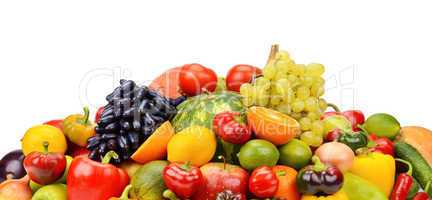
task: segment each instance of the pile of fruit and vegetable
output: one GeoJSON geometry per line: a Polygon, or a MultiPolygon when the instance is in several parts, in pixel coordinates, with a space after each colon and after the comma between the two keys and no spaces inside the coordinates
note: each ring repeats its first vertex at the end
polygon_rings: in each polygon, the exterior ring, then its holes
{"type": "Polygon", "coordinates": [[[262,69],[249,65],[237,65],[231,68],[225,77],[220,77],[211,69],[198,64],[189,64],[168,70],[157,78],[148,86],[138,85],[132,80],[121,80],[118,87],[105,97],[107,104],[98,109],[93,120],[87,107],[82,114],[73,114],[63,119],[49,121],[29,128],[21,140],[22,148],[6,154],[0,162],[0,200],[202,200],[251,200],[258,199],[281,200],[403,200],[407,199],[426,200],[432,196],[432,132],[425,128],[413,126],[403,127],[391,114],[379,113],[366,116],[359,110],[340,111],[338,107],[324,100],[324,66],[318,63],[302,64],[296,63],[287,52],[279,50],[277,45],[273,45],[266,65],[262,69]]]}

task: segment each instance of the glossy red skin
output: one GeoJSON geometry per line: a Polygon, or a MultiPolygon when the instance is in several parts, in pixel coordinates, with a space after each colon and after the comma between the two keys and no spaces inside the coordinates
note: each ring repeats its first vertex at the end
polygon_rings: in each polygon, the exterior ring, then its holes
{"type": "Polygon", "coordinates": [[[23,162],[24,167],[30,179],[35,182],[41,185],[47,185],[53,183],[60,178],[63,174],[67,164],[66,159],[64,155],[59,153],[51,153],[33,152],[26,156],[23,162]]]}
{"type": "Polygon", "coordinates": [[[337,141],[338,139],[341,135],[342,134],[340,130],[338,129],[336,129],[326,134],[325,141],[328,142],[337,141]]]}
{"type": "Polygon", "coordinates": [[[190,64],[184,65],[181,69],[179,77],[180,85],[181,90],[188,96],[194,96],[201,93],[206,91],[211,92],[215,91],[217,82],[217,74],[211,69],[205,67],[199,64],[193,63],[195,64],[190,64]]]}
{"type": "Polygon", "coordinates": [[[224,163],[208,163],[200,168],[204,178],[204,182],[201,186],[197,192],[192,198],[192,200],[215,200],[218,193],[222,192],[225,190],[231,190],[235,194],[239,194],[242,196],[241,200],[246,200],[247,189],[248,185],[248,174],[245,170],[238,166],[229,164],[224,165],[224,163]]]}
{"type": "Polygon", "coordinates": [[[369,149],[373,152],[380,152],[384,154],[388,154],[389,155],[394,156],[394,143],[389,139],[385,137],[379,137],[372,133],[369,135],[369,139],[377,144],[369,149]]]}
{"type": "Polygon", "coordinates": [[[243,144],[247,142],[251,137],[251,133],[247,126],[243,124],[238,123],[235,119],[235,117],[239,116],[239,112],[231,112],[227,111],[229,112],[225,112],[217,114],[214,118],[213,123],[213,127],[217,135],[225,141],[234,144],[243,144]]]}
{"type": "Polygon", "coordinates": [[[348,110],[341,113],[341,114],[351,122],[352,126],[352,130],[356,131],[360,131],[361,130],[358,126],[358,125],[362,125],[365,121],[365,117],[361,110],[348,110]]]}
{"type": "Polygon", "coordinates": [[[58,128],[63,131],[63,119],[57,119],[59,120],[54,120],[48,121],[42,124],[49,125],[50,125],[58,128]]]}
{"type": "Polygon", "coordinates": [[[89,159],[83,156],[75,157],[71,164],[67,178],[67,192],[68,200],[81,200],[85,199],[98,200],[106,200],[112,197],[120,196],[125,187],[129,184],[129,177],[125,171],[110,164],[103,164],[89,159]]]}
{"type": "Polygon", "coordinates": [[[98,109],[95,115],[95,123],[98,123],[104,110],[104,107],[103,106],[99,108],[98,109]]]}
{"type": "Polygon", "coordinates": [[[256,168],[252,173],[249,180],[249,191],[257,197],[262,198],[269,198],[273,197],[276,193],[278,188],[279,182],[277,175],[273,172],[271,168],[267,166],[261,166],[263,167],[256,168]]]}
{"type": "Polygon", "coordinates": [[[257,67],[252,66],[250,65],[240,64],[232,67],[229,71],[226,77],[226,85],[228,90],[232,91],[239,92],[240,90],[241,85],[245,83],[250,83],[252,80],[253,76],[257,76],[262,75],[262,70],[257,67]]]}
{"type": "Polygon", "coordinates": [[[407,197],[409,193],[411,187],[413,183],[413,178],[409,175],[405,173],[403,173],[398,176],[392,192],[390,200],[406,200],[407,197]]]}
{"type": "Polygon", "coordinates": [[[194,166],[189,166],[189,169],[183,169],[181,166],[185,164],[172,163],[165,167],[163,173],[163,177],[165,185],[179,197],[183,199],[189,199],[196,192],[203,182],[203,176],[199,168],[194,166]]]}
{"type": "Polygon", "coordinates": [[[427,193],[425,192],[420,192],[416,194],[412,200],[429,200],[429,197],[427,193]]]}

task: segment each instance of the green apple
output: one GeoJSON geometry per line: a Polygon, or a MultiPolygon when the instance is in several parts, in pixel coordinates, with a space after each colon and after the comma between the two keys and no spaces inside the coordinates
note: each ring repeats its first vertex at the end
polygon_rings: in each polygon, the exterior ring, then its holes
{"type": "Polygon", "coordinates": [[[396,118],[391,115],[384,113],[378,113],[368,117],[365,123],[364,122],[364,127],[368,133],[373,133],[380,137],[386,137],[392,140],[394,140],[399,133],[399,132],[401,128],[400,124],[396,118]]]}
{"type": "Polygon", "coordinates": [[[32,200],[67,200],[67,194],[66,185],[64,184],[52,184],[54,185],[50,185],[44,186],[41,188],[33,195],[32,200]]]}
{"type": "Polygon", "coordinates": [[[67,177],[69,170],[71,164],[73,159],[71,156],[66,155],[65,157],[66,157],[67,164],[64,172],[61,178],[60,178],[54,183],[64,183],[65,185],[67,177]]]}
{"type": "Polygon", "coordinates": [[[339,129],[345,132],[350,132],[352,128],[351,125],[350,121],[343,116],[341,115],[334,115],[329,117],[328,117],[323,120],[324,126],[324,133],[326,134],[336,129],[339,129]]]}

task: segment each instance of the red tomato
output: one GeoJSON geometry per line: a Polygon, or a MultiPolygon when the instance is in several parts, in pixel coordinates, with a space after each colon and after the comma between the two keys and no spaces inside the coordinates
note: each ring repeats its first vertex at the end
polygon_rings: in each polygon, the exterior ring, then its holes
{"type": "Polygon", "coordinates": [[[253,76],[257,76],[262,74],[262,70],[256,67],[249,65],[242,64],[234,66],[230,69],[227,75],[226,80],[226,85],[228,89],[229,90],[239,92],[241,85],[245,83],[250,83],[252,80],[253,76]]]}
{"type": "Polygon", "coordinates": [[[193,96],[201,93],[205,91],[213,92],[216,88],[217,80],[217,75],[214,71],[199,64],[193,63],[195,64],[187,64],[182,67],[180,73],[180,87],[184,93],[189,96],[193,96]]]}
{"type": "Polygon", "coordinates": [[[63,119],[58,119],[60,120],[54,120],[48,121],[42,124],[50,125],[55,127],[63,131],[63,119]]]}
{"type": "Polygon", "coordinates": [[[273,197],[276,193],[278,188],[279,181],[276,174],[274,173],[270,167],[266,166],[261,166],[263,167],[256,168],[252,173],[249,180],[249,191],[257,197],[262,198],[269,198],[273,197]]]}

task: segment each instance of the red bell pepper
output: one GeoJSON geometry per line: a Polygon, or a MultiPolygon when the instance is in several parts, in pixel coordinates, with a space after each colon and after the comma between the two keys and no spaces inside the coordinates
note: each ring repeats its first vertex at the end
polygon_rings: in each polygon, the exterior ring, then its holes
{"type": "Polygon", "coordinates": [[[242,123],[237,122],[236,118],[240,115],[238,112],[231,112],[227,111],[229,112],[223,112],[216,115],[213,120],[213,127],[216,134],[225,141],[234,144],[243,144],[247,142],[250,138],[251,137],[251,133],[245,124],[240,124],[242,123]]]}
{"type": "Polygon", "coordinates": [[[372,152],[380,152],[384,154],[388,154],[389,155],[394,156],[394,146],[393,142],[389,139],[385,137],[379,137],[372,133],[370,135],[369,133],[369,138],[373,145],[372,146],[370,149],[372,152]]]}
{"type": "Polygon", "coordinates": [[[256,168],[252,173],[249,180],[249,191],[257,197],[262,198],[269,198],[273,197],[276,193],[278,188],[279,182],[277,175],[273,171],[270,167],[266,166],[261,166],[263,167],[256,168]]]}
{"type": "Polygon", "coordinates": [[[172,163],[165,167],[163,173],[163,178],[166,186],[172,191],[179,197],[183,199],[188,199],[194,195],[197,190],[204,182],[203,176],[199,168],[194,166],[191,166],[190,163],[182,164],[176,163],[172,163]]]}
{"type": "Polygon", "coordinates": [[[106,154],[101,163],[89,159],[89,158],[82,156],[76,157],[71,164],[67,178],[67,190],[68,200],[106,200],[112,197],[121,195],[124,189],[129,183],[129,177],[125,171],[110,164],[109,163],[111,159],[119,156],[113,151],[111,151],[106,154]]]}
{"type": "Polygon", "coordinates": [[[401,159],[395,159],[398,161],[403,163],[407,165],[409,169],[408,172],[399,174],[399,176],[398,176],[391,195],[391,200],[406,200],[410,191],[411,188],[414,182],[412,175],[412,165],[408,162],[401,159]]]}
{"type": "Polygon", "coordinates": [[[66,159],[64,155],[60,153],[52,153],[48,152],[48,148],[49,144],[47,141],[43,143],[45,151],[43,152],[33,152],[26,156],[23,162],[23,165],[28,174],[30,179],[35,182],[41,185],[45,185],[50,184],[54,182],[62,176],[66,168],[66,163],[67,165],[66,159]]]}

